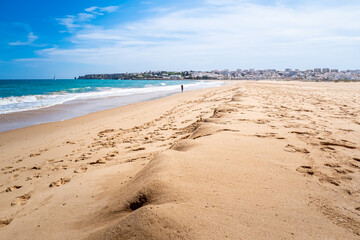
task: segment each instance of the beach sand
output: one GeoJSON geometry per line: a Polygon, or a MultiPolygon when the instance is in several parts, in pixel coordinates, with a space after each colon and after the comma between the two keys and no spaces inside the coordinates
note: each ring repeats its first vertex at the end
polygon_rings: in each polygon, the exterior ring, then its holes
{"type": "Polygon", "coordinates": [[[151,101],[133,104],[64,121],[44,124],[0,133],[0,239],[259,239],[360,239],[360,83],[261,82],[232,82],[226,86],[189,92],[151,101]]]}

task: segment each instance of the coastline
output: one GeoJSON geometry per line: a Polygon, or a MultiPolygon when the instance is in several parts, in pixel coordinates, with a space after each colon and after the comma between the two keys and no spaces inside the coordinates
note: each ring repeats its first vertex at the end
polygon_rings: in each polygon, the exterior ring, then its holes
{"type": "MultiPolygon", "coordinates": [[[[138,102],[148,101],[173,95],[180,92],[180,90],[163,90],[159,88],[158,91],[150,92],[146,92],[146,91],[123,96],[114,96],[74,100],[68,101],[63,103],[41,108],[30,110],[21,111],[3,114],[0,114],[0,132],[2,132],[14,129],[50,122],[62,121],[81,116],[91,113],[108,109],[110,109],[138,102]]],[[[213,86],[185,86],[187,92],[210,87],[215,87],[213,86]]],[[[202,83],[207,81],[198,81],[202,83]]],[[[221,82],[225,84],[227,83],[221,82]]]]}
{"type": "Polygon", "coordinates": [[[358,198],[360,159],[360,123],[356,120],[359,116],[360,84],[329,83],[277,82],[265,81],[261,82],[231,82],[224,86],[193,91],[97,112],[67,120],[37,125],[0,133],[0,234],[8,239],[23,239],[25,234],[28,238],[49,239],[205,239],[212,237],[218,239],[238,239],[243,237],[251,239],[324,239],[335,238],[358,239],[360,232],[360,221],[357,209],[360,205],[358,198]]]}

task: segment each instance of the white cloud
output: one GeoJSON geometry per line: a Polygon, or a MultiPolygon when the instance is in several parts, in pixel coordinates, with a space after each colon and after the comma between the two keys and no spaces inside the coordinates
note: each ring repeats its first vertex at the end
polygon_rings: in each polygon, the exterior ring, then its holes
{"type": "Polygon", "coordinates": [[[79,24],[75,24],[75,23],[77,20],[75,16],[71,15],[69,15],[65,16],[66,17],[55,19],[57,20],[59,24],[66,26],[66,28],[71,29],[73,29],[79,27],[81,26],[79,24]]]}
{"type": "Polygon", "coordinates": [[[107,13],[115,12],[118,8],[118,6],[110,6],[106,7],[103,7],[98,9],[102,12],[109,12],[107,13]]]}
{"type": "Polygon", "coordinates": [[[99,8],[97,6],[93,6],[93,7],[86,8],[85,11],[90,12],[92,12],[96,10],[97,9],[99,8]]]}
{"type": "Polygon", "coordinates": [[[43,58],[44,59],[40,58],[19,58],[21,59],[16,59],[13,61],[18,62],[48,62],[55,61],[55,59],[43,58]]]}
{"type": "Polygon", "coordinates": [[[77,20],[82,22],[91,20],[92,19],[97,18],[92,14],[84,13],[80,13],[78,14],[78,18],[77,20]]]}
{"type": "Polygon", "coordinates": [[[96,14],[100,14],[100,12],[105,12],[109,13],[114,12],[118,9],[118,6],[112,6],[102,7],[94,6],[92,7],[91,7],[84,9],[87,13],[88,12],[96,14]]]}
{"type": "MultiPolygon", "coordinates": [[[[354,64],[360,61],[359,53],[360,49],[360,4],[354,5],[331,7],[313,8],[308,4],[294,8],[284,5],[265,6],[237,0],[207,0],[203,6],[180,10],[174,10],[145,19],[115,26],[109,26],[105,29],[100,27],[80,30],[75,33],[72,40],[76,45],[70,49],[57,48],[44,52],[39,52],[42,56],[92,64],[101,64],[117,67],[121,65],[128,67],[127,71],[141,66],[146,69],[176,68],[213,68],[217,66],[230,68],[238,66],[277,67],[285,65],[299,67],[304,67],[323,64],[334,65],[354,64]],[[339,53],[353,60],[346,62],[340,62],[343,58],[335,58],[339,53]]],[[[93,12],[100,11],[98,7],[91,7],[86,12],[93,12]]]]}
{"type": "MultiPolygon", "coordinates": [[[[94,6],[85,9],[83,10],[87,13],[79,13],[76,15],[66,15],[65,17],[59,18],[56,19],[60,25],[64,25],[68,30],[69,31],[74,31],[75,29],[83,27],[88,25],[84,24],[84,23],[96,18],[98,14],[99,15],[104,15],[104,13],[102,12],[110,13],[115,11],[119,8],[116,6],[100,7],[94,6]]],[[[60,31],[63,32],[65,31],[60,31]]]]}
{"type": "Polygon", "coordinates": [[[21,41],[11,42],[8,44],[14,46],[23,45],[31,45],[34,41],[38,39],[38,36],[34,35],[34,33],[32,32],[30,32],[27,37],[27,41],[23,42],[21,41]]]}

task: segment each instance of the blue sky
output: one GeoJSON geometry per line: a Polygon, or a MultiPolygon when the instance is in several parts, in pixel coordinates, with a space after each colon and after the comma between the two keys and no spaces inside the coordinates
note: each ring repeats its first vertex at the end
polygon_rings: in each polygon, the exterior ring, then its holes
{"type": "Polygon", "coordinates": [[[287,67],[304,69],[318,67],[326,67],[344,69],[358,69],[360,61],[360,0],[294,0],[197,0],[169,1],[145,0],[141,1],[89,0],[63,1],[25,0],[0,1],[0,79],[29,78],[51,78],[55,75],[59,78],[71,78],[88,73],[134,72],[152,70],[200,70],[250,68],[262,69],[267,68],[283,69],[287,67]]]}

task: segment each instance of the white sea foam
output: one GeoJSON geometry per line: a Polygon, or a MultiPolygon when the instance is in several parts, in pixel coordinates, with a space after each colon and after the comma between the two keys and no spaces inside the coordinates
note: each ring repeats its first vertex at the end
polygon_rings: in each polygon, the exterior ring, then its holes
{"type": "MultiPolygon", "coordinates": [[[[85,92],[76,92],[80,89],[73,89],[69,92],[59,92],[43,95],[34,95],[15,97],[0,98],[0,114],[32,110],[48,107],[76,100],[96,99],[112,97],[117,97],[142,94],[161,93],[165,92],[172,93],[179,92],[180,85],[163,86],[161,83],[161,86],[153,86],[149,85],[143,88],[115,88],[107,87],[97,88],[93,91],[85,92]]],[[[219,86],[224,84],[224,82],[214,81],[200,81],[198,82],[184,85],[185,90],[192,90],[219,86]]]]}

